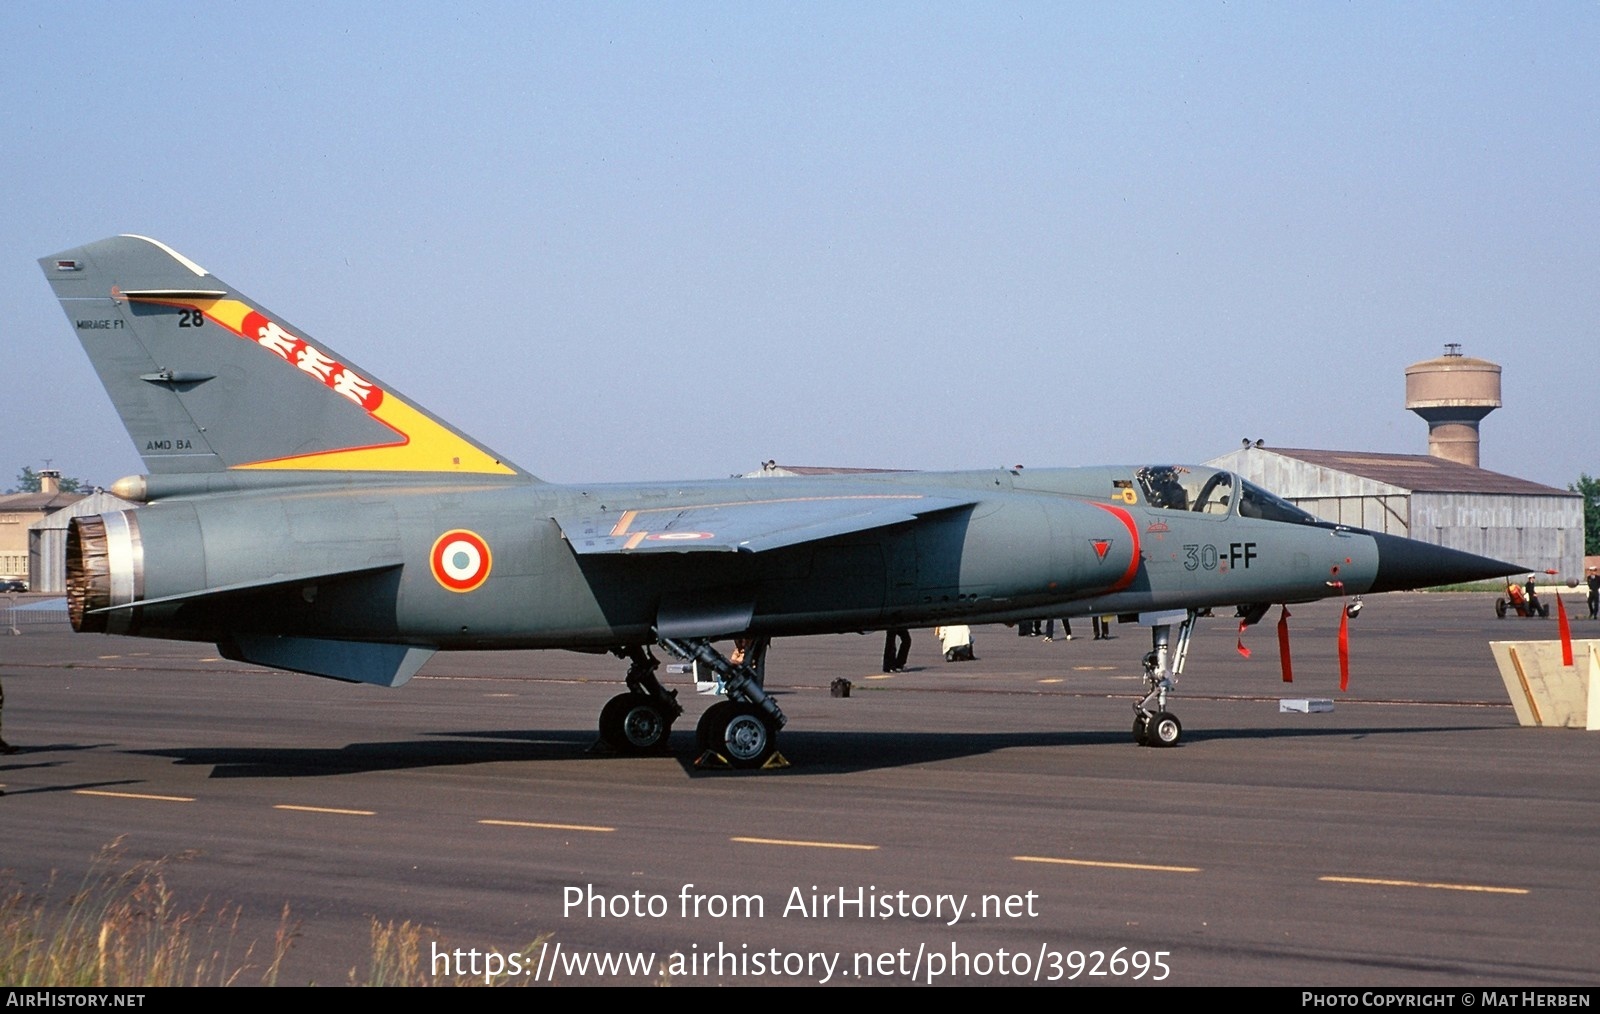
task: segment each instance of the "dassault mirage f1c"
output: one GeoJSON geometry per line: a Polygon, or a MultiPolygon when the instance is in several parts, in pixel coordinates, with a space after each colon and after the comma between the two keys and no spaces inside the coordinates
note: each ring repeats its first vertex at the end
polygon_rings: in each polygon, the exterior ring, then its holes
{"type": "Polygon", "coordinates": [[[1135,614],[1153,630],[1144,693],[1135,705],[1134,738],[1143,745],[1175,745],[1182,728],[1167,706],[1197,615],[1224,606],[1253,622],[1271,605],[1488,578],[1526,569],[1461,552],[1321,521],[1226,470],[1166,465],[942,473],[892,472],[823,477],[582,486],[547,484],[429,413],[366,370],[158,241],[126,234],[43,258],[40,263],[149,471],[117,482],[112,491],[144,506],[73,520],[67,539],[69,612],[76,630],[215,642],[226,658],[342,680],[400,686],[438,650],[558,648],[613,653],[628,662],[627,690],[603,707],[600,736],[620,752],[663,750],[682,708],[657,679],[654,646],[713,671],[725,693],[697,722],[699,747],[737,767],[758,767],[773,757],[785,718],[751,657],[714,646],[725,640],[1097,614],[1135,614]]]}

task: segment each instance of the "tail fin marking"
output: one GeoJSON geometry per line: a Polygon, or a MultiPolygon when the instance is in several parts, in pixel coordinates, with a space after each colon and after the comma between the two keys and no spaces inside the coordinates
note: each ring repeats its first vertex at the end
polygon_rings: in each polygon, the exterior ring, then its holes
{"type": "Polygon", "coordinates": [[[163,244],[141,237],[123,235],[41,261],[151,472],[234,469],[274,470],[434,472],[516,475],[519,470],[342,360],[163,244]],[[218,345],[207,322],[257,348],[218,345]],[[270,353],[282,366],[274,366],[260,352],[270,353]],[[324,392],[301,383],[314,380],[324,392]]]}

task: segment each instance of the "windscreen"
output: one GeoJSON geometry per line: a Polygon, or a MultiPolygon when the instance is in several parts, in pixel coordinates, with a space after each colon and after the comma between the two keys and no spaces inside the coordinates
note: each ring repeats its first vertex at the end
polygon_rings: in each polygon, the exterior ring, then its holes
{"type": "Polygon", "coordinates": [[[1314,516],[1264,489],[1229,472],[1202,467],[1165,465],[1141,467],[1135,475],[1150,505],[1158,508],[1214,515],[1227,515],[1236,508],[1241,517],[1304,524],[1319,523],[1314,516]]]}
{"type": "Polygon", "coordinates": [[[1240,480],[1239,514],[1244,517],[1307,524],[1317,523],[1317,519],[1312,515],[1249,481],[1240,480]]]}

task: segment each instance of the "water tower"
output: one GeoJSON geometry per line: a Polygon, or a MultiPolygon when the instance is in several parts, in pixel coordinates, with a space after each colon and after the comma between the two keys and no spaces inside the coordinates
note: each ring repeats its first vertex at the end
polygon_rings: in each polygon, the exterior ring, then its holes
{"type": "Polygon", "coordinates": [[[1429,425],[1429,455],[1479,468],[1479,421],[1501,405],[1501,366],[1485,360],[1463,356],[1458,343],[1448,343],[1443,356],[1411,365],[1406,370],[1406,408],[1420,415],[1429,425]]]}

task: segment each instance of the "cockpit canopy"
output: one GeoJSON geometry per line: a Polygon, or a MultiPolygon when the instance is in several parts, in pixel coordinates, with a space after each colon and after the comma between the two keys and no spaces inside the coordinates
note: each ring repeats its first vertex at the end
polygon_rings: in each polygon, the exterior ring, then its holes
{"type": "Polygon", "coordinates": [[[1201,467],[1163,465],[1141,467],[1135,474],[1148,504],[1157,508],[1222,516],[1236,512],[1241,517],[1306,524],[1316,524],[1315,517],[1260,487],[1226,471],[1201,467]]]}

